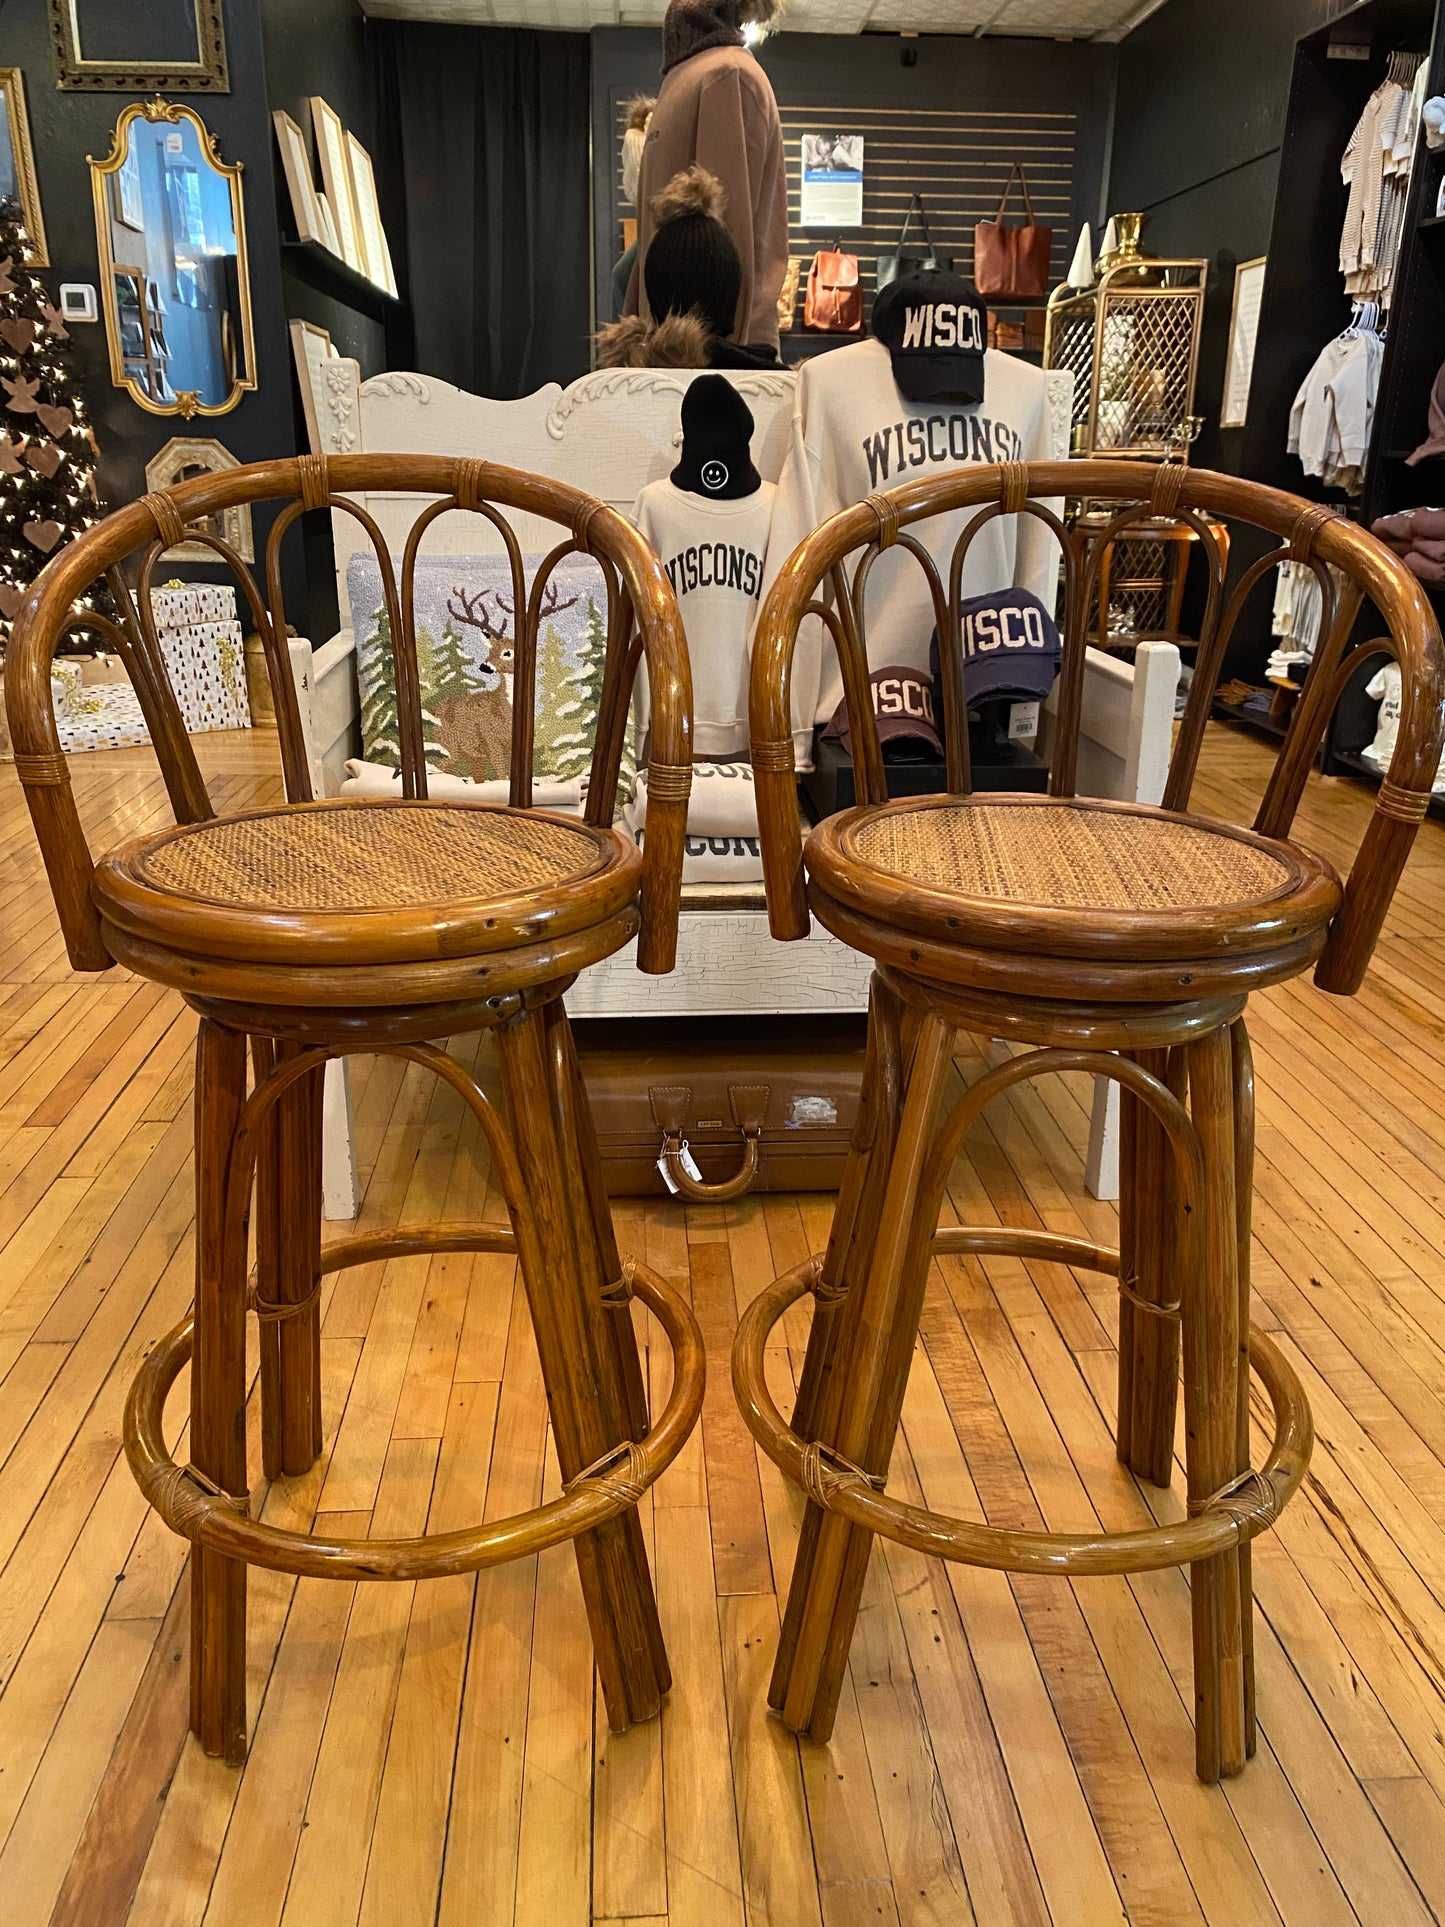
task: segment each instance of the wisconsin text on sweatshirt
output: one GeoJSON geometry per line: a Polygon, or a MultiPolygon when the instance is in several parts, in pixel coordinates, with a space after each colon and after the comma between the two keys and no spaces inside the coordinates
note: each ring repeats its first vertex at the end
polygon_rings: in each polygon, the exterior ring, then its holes
{"type": "Polygon", "coordinates": [[[873,488],[907,469],[946,462],[985,464],[1023,459],[1024,442],[1020,434],[1006,422],[984,418],[971,411],[900,420],[863,436],[862,443],[873,488]]]}
{"type": "Polygon", "coordinates": [[[739,591],[756,601],[761,595],[764,564],[763,556],[743,546],[717,541],[692,545],[663,562],[676,595],[681,596],[699,589],[716,588],[739,591]]]}

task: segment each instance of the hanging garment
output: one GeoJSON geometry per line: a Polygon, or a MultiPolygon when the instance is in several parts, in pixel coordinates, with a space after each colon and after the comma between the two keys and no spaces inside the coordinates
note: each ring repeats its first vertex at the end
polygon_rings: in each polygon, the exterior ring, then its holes
{"type": "Polygon", "coordinates": [[[1352,329],[1326,344],[1300,387],[1291,410],[1288,451],[1299,456],[1305,474],[1319,477],[1328,485],[1356,495],[1361,490],[1383,354],[1383,341],[1368,329],[1352,329]]]}
{"type": "MultiPolygon", "coordinates": [[[[761,601],[775,489],[769,482],[740,498],[710,500],[683,489],[665,476],[643,487],[631,517],[661,559],[680,605],[691,663],[694,706],[694,750],[700,756],[746,755],[748,748],[747,700],[751,636],[761,601]]],[[[639,669],[637,711],[646,720],[645,671],[639,669]]]]}
{"type": "MultiPolygon", "coordinates": [[[[983,358],[984,390],[981,402],[960,404],[905,401],[898,388],[888,347],[874,337],[813,358],[799,372],[790,449],[780,478],[769,543],[765,593],[796,546],[834,513],[901,484],[976,464],[1047,459],[1052,450],[1047,379],[1040,369],[990,349],[983,358]]],[[[878,557],[869,578],[865,614],[870,667],[902,664],[927,676],[934,615],[927,580],[915,558],[900,547],[878,557]]],[[[1059,553],[1053,534],[1036,515],[998,516],[982,526],[968,553],[961,588],[965,596],[1012,586],[1027,588],[1052,609],[1057,594],[1059,553]]],[[[834,650],[816,616],[802,623],[791,673],[796,767],[811,770],[813,726],[830,720],[844,692],[834,650]]],[[[931,556],[945,568],[963,529],[977,510],[961,508],[932,518],[917,531],[931,556]]]]}
{"type": "Polygon", "coordinates": [[[1340,267],[1347,293],[1389,304],[1402,239],[1409,180],[1426,98],[1425,65],[1422,60],[1406,85],[1409,56],[1392,56],[1392,74],[1373,92],[1347,144],[1341,163],[1341,174],[1349,192],[1340,250],[1340,267]]]}

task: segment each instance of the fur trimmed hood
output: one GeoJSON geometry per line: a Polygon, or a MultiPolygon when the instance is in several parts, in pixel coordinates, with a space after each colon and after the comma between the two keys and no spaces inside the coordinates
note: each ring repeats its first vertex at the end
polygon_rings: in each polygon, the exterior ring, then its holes
{"type": "Polygon", "coordinates": [[[702,369],[709,367],[713,340],[703,319],[696,314],[670,314],[652,327],[639,315],[629,316],[602,329],[597,338],[599,368],[635,368],[664,367],[702,369]]]}

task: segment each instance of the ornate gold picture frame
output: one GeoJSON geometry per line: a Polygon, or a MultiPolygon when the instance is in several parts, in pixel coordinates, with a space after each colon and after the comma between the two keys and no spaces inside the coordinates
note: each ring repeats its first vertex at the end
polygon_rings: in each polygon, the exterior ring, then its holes
{"type": "Polygon", "coordinates": [[[226,93],[230,91],[222,0],[189,0],[194,12],[194,41],[187,35],[185,45],[178,45],[173,59],[135,63],[86,53],[88,15],[91,26],[110,0],[49,0],[50,35],[58,70],[58,87],[64,91],[144,91],[226,93]]]}
{"type": "Polygon", "coordinates": [[[35,266],[49,266],[48,253],[25,99],[23,71],[18,68],[0,68],[0,193],[10,187],[9,176],[13,174],[14,191],[20,203],[29,237],[36,250],[35,266]]]}

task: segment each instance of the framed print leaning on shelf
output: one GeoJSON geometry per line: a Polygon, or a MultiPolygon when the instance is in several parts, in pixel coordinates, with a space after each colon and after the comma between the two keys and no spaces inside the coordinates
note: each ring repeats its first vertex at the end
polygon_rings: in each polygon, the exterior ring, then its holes
{"type": "MultiPolygon", "coordinates": [[[[272,115],[297,233],[299,240],[328,245],[303,130],[287,113],[276,109],[272,115]]],[[[331,246],[334,252],[334,231],[331,246]]]]}
{"type": "Polygon", "coordinates": [[[322,97],[312,96],[310,100],[322,176],[336,230],[342,259],[360,274],[367,272],[352,195],[350,168],[344,127],[338,115],[322,97]]]}
{"type": "Polygon", "coordinates": [[[304,320],[291,320],[289,325],[310,450],[313,454],[323,452],[321,424],[324,407],[325,363],[334,357],[335,352],[328,332],[304,320]]]}
{"type": "Polygon", "coordinates": [[[391,258],[380,214],[372,165],[368,152],[354,135],[348,132],[346,140],[359,235],[365,262],[365,271],[372,282],[394,296],[397,290],[391,258]]]}
{"type": "Polygon", "coordinates": [[[48,266],[49,262],[25,101],[23,72],[20,68],[0,67],[0,198],[12,197],[19,201],[28,235],[36,251],[34,266],[48,266]]]}

